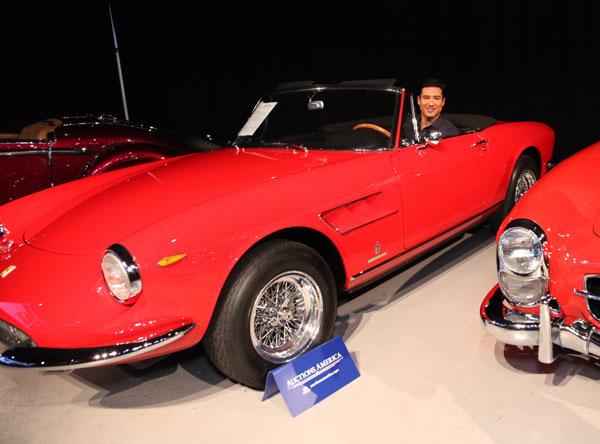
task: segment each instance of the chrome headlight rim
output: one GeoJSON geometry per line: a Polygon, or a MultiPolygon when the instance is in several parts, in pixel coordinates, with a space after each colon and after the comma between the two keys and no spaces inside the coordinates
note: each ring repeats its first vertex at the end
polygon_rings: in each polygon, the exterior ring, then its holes
{"type": "Polygon", "coordinates": [[[142,290],[142,285],[140,269],[133,256],[123,245],[116,243],[108,247],[103,256],[101,267],[103,272],[103,277],[112,296],[119,302],[128,305],[133,304],[137,299],[142,290]],[[127,295],[120,295],[116,293],[109,282],[105,268],[105,259],[114,260],[122,273],[127,279],[127,295]]]}
{"type": "Polygon", "coordinates": [[[549,266],[547,258],[544,252],[544,248],[547,241],[546,235],[543,229],[534,222],[528,219],[515,219],[506,225],[505,229],[498,239],[496,258],[497,262],[498,278],[502,291],[509,302],[515,306],[520,307],[529,308],[537,306],[548,292],[549,274],[549,266]],[[516,228],[523,229],[528,231],[536,237],[539,244],[541,253],[540,260],[536,267],[527,273],[520,272],[512,269],[502,259],[500,252],[500,239],[508,230],[516,228]],[[517,279],[531,280],[540,279],[543,281],[543,289],[537,300],[525,302],[509,292],[507,288],[503,288],[501,276],[502,273],[517,279]]]}

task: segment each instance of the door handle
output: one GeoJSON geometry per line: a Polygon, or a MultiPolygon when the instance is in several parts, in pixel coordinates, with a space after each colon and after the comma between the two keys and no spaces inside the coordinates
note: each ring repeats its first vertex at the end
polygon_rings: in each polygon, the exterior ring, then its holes
{"type": "Polygon", "coordinates": [[[471,145],[472,148],[474,148],[480,145],[486,144],[489,141],[486,139],[482,139],[472,144],[471,145]]]}

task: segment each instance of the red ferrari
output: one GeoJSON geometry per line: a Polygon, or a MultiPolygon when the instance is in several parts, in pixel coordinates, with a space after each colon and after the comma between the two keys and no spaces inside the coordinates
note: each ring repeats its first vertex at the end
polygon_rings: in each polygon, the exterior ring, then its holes
{"type": "Polygon", "coordinates": [[[202,340],[209,358],[228,378],[260,389],[270,368],[289,361],[330,337],[335,323],[337,292],[355,290],[495,214],[499,220],[546,170],[553,151],[554,131],[544,124],[532,122],[499,122],[489,117],[473,115],[446,115],[461,130],[459,135],[445,138],[435,131],[426,138],[416,129],[413,96],[390,81],[283,85],[261,99],[231,147],[134,166],[58,186],[0,207],[2,230],[0,257],[0,334],[6,349],[0,358],[2,365],[53,370],[132,362],[188,348],[202,340]]]}
{"type": "Polygon", "coordinates": [[[539,362],[552,363],[561,350],[600,358],[600,183],[597,169],[600,164],[600,141],[560,163],[518,204],[503,223],[497,235],[498,283],[483,300],[480,311],[484,326],[500,342],[520,346],[536,346],[539,362]]]}
{"type": "Polygon", "coordinates": [[[155,128],[118,120],[111,116],[95,116],[53,118],[27,125],[17,133],[0,133],[0,204],[10,201],[33,192],[79,178],[143,162],[194,152],[193,148],[177,138],[155,128]]]}

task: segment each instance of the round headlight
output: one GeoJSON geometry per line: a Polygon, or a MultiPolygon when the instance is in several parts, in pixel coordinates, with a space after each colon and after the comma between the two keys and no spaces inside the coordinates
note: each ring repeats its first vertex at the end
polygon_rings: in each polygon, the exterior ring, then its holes
{"type": "Polygon", "coordinates": [[[543,258],[543,252],[541,243],[539,237],[532,231],[526,228],[517,227],[507,229],[501,236],[498,242],[498,256],[500,261],[512,272],[523,275],[529,274],[537,270],[541,265],[543,258]]]}
{"type": "Polygon", "coordinates": [[[498,275],[500,287],[504,295],[513,303],[520,306],[530,307],[538,304],[540,300],[546,291],[547,281],[547,277],[541,273],[537,273],[530,276],[523,276],[508,272],[500,271],[498,275]]]}
{"type": "Polygon", "coordinates": [[[120,301],[131,303],[133,302],[133,298],[141,292],[142,288],[141,278],[138,267],[130,253],[122,246],[118,244],[114,244],[105,252],[101,265],[105,281],[112,295],[120,301]]]}

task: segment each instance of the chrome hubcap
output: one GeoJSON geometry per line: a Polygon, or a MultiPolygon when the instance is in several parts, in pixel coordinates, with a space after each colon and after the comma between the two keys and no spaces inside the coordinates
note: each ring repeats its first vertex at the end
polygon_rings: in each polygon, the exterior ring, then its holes
{"type": "Polygon", "coordinates": [[[252,344],[259,355],[267,361],[275,363],[282,363],[290,360],[302,353],[313,343],[321,327],[323,304],[321,291],[312,277],[302,271],[288,271],[277,276],[267,283],[260,291],[252,307],[250,323],[250,332],[252,344]]]}
{"type": "Polygon", "coordinates": [[[516,186],[515,190],[514,203],[517,203],[522,197],[535,183],[537,179],[534,173],[529,170],[525,170],[519,177],[516,186]]]}

